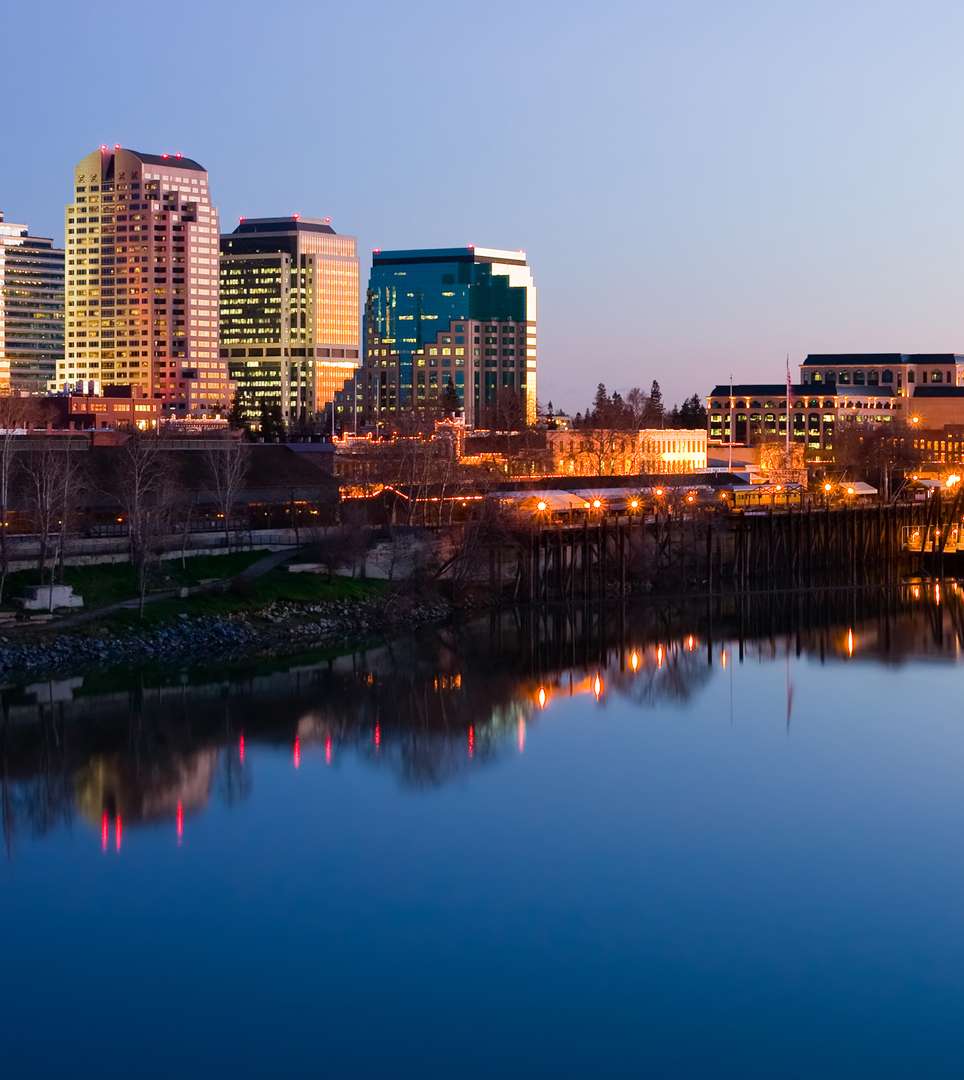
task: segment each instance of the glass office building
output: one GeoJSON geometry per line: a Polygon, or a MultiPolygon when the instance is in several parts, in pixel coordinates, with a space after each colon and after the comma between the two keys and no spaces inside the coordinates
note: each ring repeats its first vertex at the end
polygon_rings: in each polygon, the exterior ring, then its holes
{"type": "Polygon", "coordinates": [[[236,399],[246,419],[257,426],[263,404],[280,406],[283,417],[289,424],[304,416],[325,414],[336,393],[356,371],[359,360],[359,274],[355,237],[337,234],[327,219],[310,219],[297,215],[280,218],[243,219],[234,231],[221,237],[220,284],[220,349],[236,388],[236,399]]]}
{"type": "Polygon", "coordinates": [[[499,427],[534,421],[536,409],[537,328],[536,287],[524,252],[472,247],[446,249],[374,251],[364,317],[364,362],[352,395],[349,389],[343,398],[349,418],[353,405],[364,423],[378,423],[406,413],[431,413],[449,386],[454,387],[467,427],[499,427]]]}
{"type": "Polygon", "coordinates": [[[55,377],[57,362],[64,358],[64,251],[54,247],[51,239],[30,236],[27,225],[6,222],[0,210],[0,394],[17,393],[44,393],[55,377]]]}

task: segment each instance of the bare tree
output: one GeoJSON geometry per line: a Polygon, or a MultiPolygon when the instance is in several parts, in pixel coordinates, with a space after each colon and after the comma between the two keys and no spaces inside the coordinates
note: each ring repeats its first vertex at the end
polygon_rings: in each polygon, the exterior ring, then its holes
{"type": "Polygon", "coordinates": [[[7,576],[9,571],[9,545],[11,497],[15,478],[14,462],[18,439],[40,420],[40,411],[34,399],[9,396],[0,399],[0,603],[3,602],[7,576]]]}
{"type": "Polygon", "coordinates": [[[51,606],[53,581],[57,561],[55,555],[50,559],[49,580],[45,581],[53,537],[57,535],[61,518],[60,510],[64,491],[68,484],[65,475],[67,467],[65,451],[48,438],[26,453],[21,465],[23,470],[26,502],[30,510],[35,532],[38,538],[38,581],[41,586],[48,585],[51,591],[51,606]]]}
{"type": "Polygon", "coordinates": [[[162,539],[170,524],[171,514],[177,495],[174,473],[169,457],[157,435],[137,432],[130,435],[123,448],[120,468],[118,472],[116,495],[124,510],[130,545],[130,560],[136,574],[139,602],[139,614],[143,613],[151,566],[160,557],[162,539]]]}
{"type": "Polygon", "coordinates": [[[205,450],[205,462],[219,514],[223,521],[226,547],[230,552],[231,546],[231,522],[238,497],[244,486],[250,466],[248,446],[238,439],[229,436],[219,444],[205,450]]]}
{"type": "Polygon", "coordinates": [[[87,471],[83,463],[85,455],[78,454],[73,445],[73,439],[69,437],[65,440],[63,452],[63,463],[60,470],[59,523],[59,530],[57,550],[57,559],[59,566],[59,580],[63,583],[68,533],[87,484],[87,471]]]}

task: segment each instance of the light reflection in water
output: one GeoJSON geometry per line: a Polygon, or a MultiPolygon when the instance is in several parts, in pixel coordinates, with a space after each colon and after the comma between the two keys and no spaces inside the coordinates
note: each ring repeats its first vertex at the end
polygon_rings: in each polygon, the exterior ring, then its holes
{"type": "Polygon", "coordinates": [[[728,673],[748,657],[771,660],[794,650],[821,662],[897,663],[923,654],[957,662],[964,604],[960,588],[926,589],[914,585],[902,591],[896,604],[861,609],[854,597],[810,601],[811,623],[800,623],[793,608],[772,631],[753,609],[715,613],[712,624],[684,611],[685,627],[673,634],[664,621],[628,623],[623,632],[601,613],[592,624],[576,626],[564,620],[535,625],[514,613],[461,627],[440,642],[421,639],[286,672],[284,668],[253,680],[199,682],[185,692],[182,680],[125,693],[82,694],[83,679],[6,691],[6,707],[19,741],[8,745],[2,804],[8,852],[37,800],[28,792],[42,785],[46,809],[39,835],[78,813],[100,836],[100,850],[120,852],[140,825],[165,819],[181,845],[189,816],[203,811],[214,794],[231,803],[248,797],[253,781],[250,747],[287,746],[293,768],[300,769],[307,746],[319,746],[326,766],[333,766],[336,751],[376,761],[413,789],[443,785],[469,763],[487,765],[507,753],[528,754],[529,725],[554,722],[556,704],[583,696],[600,703],[612,697],[647,711],[667,699],[684,703],[704,691],[715,667],[728,673]],[[741,643],[733,634],[739,617],[748,629],[741,643]],[[59,789],[50,781],[50,769],[66,779],[59,789]],[[96,717],[98,738],[84,737],[96,717]]]}

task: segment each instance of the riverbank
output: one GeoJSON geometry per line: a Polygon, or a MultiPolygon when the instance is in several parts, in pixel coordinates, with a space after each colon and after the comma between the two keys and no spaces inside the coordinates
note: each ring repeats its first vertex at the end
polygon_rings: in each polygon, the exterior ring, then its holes
{"type": "Polygon", "coordinates": [[[248,585],[193,597],[186,601],[163,600],[146,608],[144,620],[128,609],[70,630],[54,626],[20,629],[0,635],[0,679],[8,682],[80,671],[94,666],[102,668],[137,665],[163,666],[256,658],[313,648],[350,647],[360,641],[387,636],[448,618],[452,609],[446,598],[436,594],[415,596],[387,588],[384,583],[308,580],[306,576],[278,573],[248,585]]]}

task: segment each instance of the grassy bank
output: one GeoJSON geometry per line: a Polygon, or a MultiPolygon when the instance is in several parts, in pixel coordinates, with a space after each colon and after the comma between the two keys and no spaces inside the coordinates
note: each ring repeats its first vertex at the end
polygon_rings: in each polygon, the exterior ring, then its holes
{"type": "Polygon", "coordinates": [[[112,626],[130,626],[159,625],[176,619],[181,615],[226,615],[241,612],[256,612],[274,602],[315,603],[369,599],[385,593],[386,583],[379,581],[366,581],[337,577],[330,581],[323,576],[311,574],[292,574],[283,568],[276,568],[253,581],[236,583],[223,591],[202,594],[183,599],[166,599],[147,605],[142,619],[134,609],[116,612],[107,617],[112,626]]]}
{"type": "MultiPolygon", "coordinates": [[[[196,586],[203,580],[232,578],[265,555],[268,551],[258,550],[188,557],[183,568],[179,560],[164,560],[152,571],[150,591],[155,592],[186,586],[196,586]]],[[[82,597],[87,610],[135,598],[138,592],[134,568],[129,563],[115,563],[81,566],[66,566],[64,572],[64,583],[70,586],[82,597]]],[[[14,607],[13,599],[24,592],[27,587],[38,584],[37,570],[23,570],[8,575],[5,593],[5,607],[14,607]]]]}

